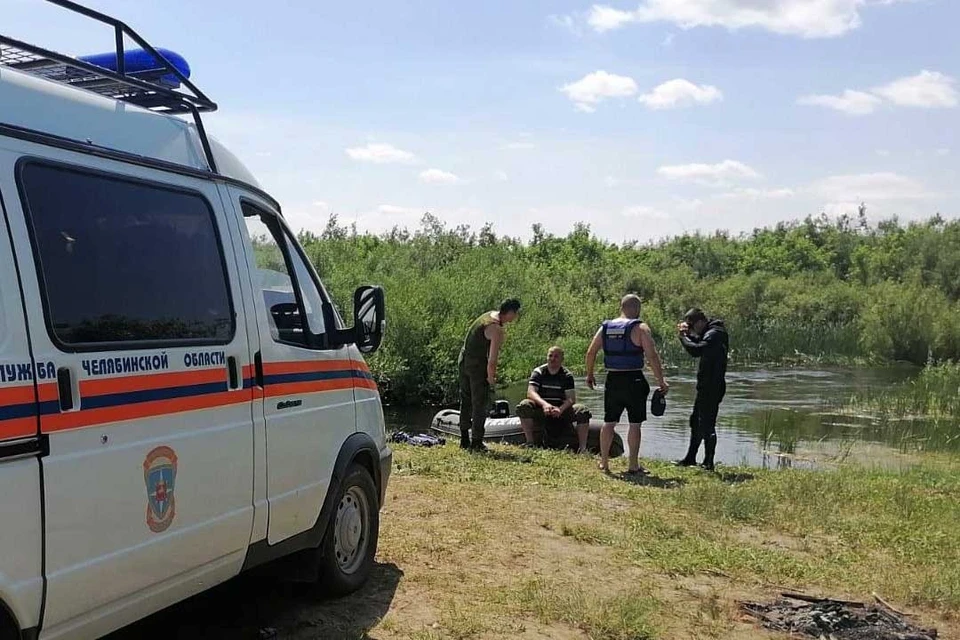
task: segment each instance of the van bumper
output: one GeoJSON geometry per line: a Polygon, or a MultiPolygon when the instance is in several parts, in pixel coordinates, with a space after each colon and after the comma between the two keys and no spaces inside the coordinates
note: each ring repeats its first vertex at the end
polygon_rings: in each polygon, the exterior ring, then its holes
{"type": "Polygon", "coordinates": [[[392,470],[392,466],[393,454],[391,448],[387,447],[381,452],[380,465],[380,485],[379,489],[380,495],[380,507],[384,506],[388,483],[392,470]]]}

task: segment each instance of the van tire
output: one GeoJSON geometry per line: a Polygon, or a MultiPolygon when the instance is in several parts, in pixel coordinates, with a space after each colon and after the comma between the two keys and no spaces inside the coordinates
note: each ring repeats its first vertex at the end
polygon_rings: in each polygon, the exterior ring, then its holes
{"type": "Polygon", "coordinates": [[[339,489],[323,540],[319,549],[318,567],[319,571],[319,588],[328,596],[343,596],[351,593],[363,586],[371,572],[377,548],[379,529],[379,496],[373,480],[368,470],[355,462],[349,466],[339,489]]]}
{"type": "Polygon", "coordinates": [[[3,604],[0,602],[0,640],[19,640],[21,636],[18,626],[13,618],[6,610],[3,604]]]}

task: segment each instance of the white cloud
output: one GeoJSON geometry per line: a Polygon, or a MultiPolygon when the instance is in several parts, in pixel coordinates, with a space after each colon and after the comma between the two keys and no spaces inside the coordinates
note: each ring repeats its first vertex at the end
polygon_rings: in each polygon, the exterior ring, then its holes
{"type": "Polygon", "coordinates": [[[509,176],[504,170],[499,170],[494,173],[494,179],[501,182],[505,182],[509,180],[509,176]]]}
{"type": "Polygon", "coordinates": [[[950,154],[950,149],[948,148],[941,148],[936,150],[936,154],[941,157],[946,156],[950,154]]]}
{"type": "Polygon", "coordinates": [[[604,5],[593,5],[586,21],[598,33],[620,28],[631,23],[670,22],[683,29],[699,27],[722,27],[732,30],[747,28],[758,28],[781,34],[813,38],[837,37],[861,26],[861,12],[867,5],[892,4],[901,0],[643,0],[635,10],[627,11],[604,5]]]}
{"type": "Polygon", "coordinates": [[[606,187],[610,188],[614,188],[620,185],[620,180],[612,176],[606,176],[604,179],[604,183],[606,187]]]}
{"type": "Polygon", "coordinates": [[[683,165],[661,166],[658,170],[658,174],[668,179],[693,182],[709,186],[723,186],[739,180],[760,178],[760,174],[752,168],[740,162],[728,159],[716,164],[695,163],[683,165]]]}
{"type": "Polygon", "coordinates": [[[922,183],[912,178],[891,172],[879,172],[864,174],[831,176],[817,182],[810,188],[813,193],[827,201],[835,203],[850,203],[848,202],[921,199],[933,196],[922,183]]]}
{"type": "Polygon", "coordinates": [[[761,200],[762,199],[779,199],[791,197],[795,195],[794,190],[788,188],[772,189],[738,188],[731,191],[719,195],[718,197],[726,199],[761,200]]]}
{"type": "Polygon", "coordinates": [[[811,95],[798,98],[798,105],[820,106],[836,110],[851,115],[865,115],[873,113],[878,106],[882,104],[882,100],[876,96],[865,92],[847,89],[840,95],[811,95]]]}
{"type": "Polygon", "coordinates": [[[942,73],[922,70],[918,75],[898,79],[886,85],[873,89],[873,92],[895,104],[901,106],[928,108],[952,108],[960,104],[960,95],[955,86],[957,80],[942,73]]]}
{"type": "Polygon", "coordinates": [[[350,158],[354,160],[379,164],[402,163],[413,163],[416,159],[414,154],[397,148],[392,145],[384,143],[370,143],[364,146],[347,148],[345,151],[350,158]]]}
{"type": "Polygon", "coordinates": [[[607,98],[628,97],[635,95],[638,90],[636,82],[630,77],[615,75],[602,70],[598,70],[585,76],[580,80],[563,86],[560,90],[565,93],[574,104],[576,109],[583,112],[593,112],[597,104],[607,98]]]}
{"type": "Polygon", "coordinates": [[[621,213],[624,217],[652,219],[668,219],[669,215],[661,210],[646,206],[631,206],[623,209],[621,213]]]}
{"type": "Polygon", "coordinates": [[[667,109],[685,107],[697,104],[704,105],[717,101],[722,100],[722,92],[714,86],[708,85],[697,85],[687,80],[678,78],[663,83],[656,87],[649,93],[640,96],[639,101],[652,109],[667,109]]]}
{"type": "Polygon", "coordinates": [[[326,210],[327,210],[331,209],[330,204],[324,201],[314,201],[310,204],[314,207],[326,210]]]}
{"type": "Polygon", "coordinates": [[[419,174],[420,180],[425,183],[430,184],[457,184],[463,181],[453,173],[433,168],[424,171],[419,174]]]}
{"type": "Polygon", "coordinates": [[[588,19],[589,25],[598,32],[602,32],[619,28],[629,23],[639,21],[633,12],[620,10],[608,6],[598,5],[594,5],[591,9],[588,19]]]}
{"type": "Polygon", "coordinates": [[[837,110],[852,115],[864,115],[871,114],[886,101],[896,106],[926,108],[952,108],[960,105],[960,94],[955,86],[955,79],[942,73],[923,70],[917,75],[898,79],[885,85],[872,89],[868,92],[847,89],[840,95],[811,95],[798,98],[798,104],[820,106],[837,110]]]}

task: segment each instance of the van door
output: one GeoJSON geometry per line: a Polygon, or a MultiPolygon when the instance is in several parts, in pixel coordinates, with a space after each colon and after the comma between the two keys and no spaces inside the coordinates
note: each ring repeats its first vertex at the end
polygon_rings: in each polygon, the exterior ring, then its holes
{"type": "Polygon", "coordinates": [[[342,326],[342,322],[333,311],[325,318],[323,302],[327,299],[320,280],[283,220],[264,201],[230,187],[231,198],[246,222],[245,247],[248,265],[252,278],[259,333],[260,365],[256,383],[264,397],[263,408],[266,425],[267,454],[268,544],[274,544],[312,527],[317,520],[332,476],[334,465],[342,444],[357,429],[353,386],[354,366],[347,347],[328,348],[323,341],[326,326],[342,326]]]}
{"type": "MultiPolygon", "coordinates": [[[[50,362],[35,368],[30,352],[16,265],[10,244],[3,195],[16,193],[7,187],[12,184],[12,163],[5,161],[5,153],[0,149],[0,166],[7,167],[7,174],[0,178],[0,264],[5,265],[0,271],[0,486],[4,487],[0,495],[0,619],[5,610],[13,614],[16,623],[23,628],[35,628],[39,622],[42,593],[41,559],[42,555],[42,535],[39,455],[42,450],[38,429],[37,385],[48,398],[52,381],[50,362]]],[[[4,621],[0,620],[0,635],[4,621]]]]}
{"type": "Polygon", "coordinates": [[[27,227],[17,253],[35,258],[23,266],[29,321],[38,362],[55,362],[60,402],[42,406],[41,432],[49,438],[50,455],[44,461],[47,596],[41,636],[96,636],[237,574],[251,534],[253,467],[251,391],[241,375],[249,360],[235,257],[229,242],[217,186],[213,183],[63,152],[65,158],[97,165],[98,170],[35,158],[19,162],[17,177],[27,227]]]}

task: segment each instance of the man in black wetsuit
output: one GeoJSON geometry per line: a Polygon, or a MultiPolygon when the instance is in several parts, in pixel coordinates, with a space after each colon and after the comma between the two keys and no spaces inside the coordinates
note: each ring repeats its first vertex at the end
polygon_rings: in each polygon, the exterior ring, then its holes
{"type": "Polygon", "coordinates": [[[728,334],[723,322],[717,319],[710,320],[699,307],[687,311],[683,321],[678,325],[679,337],[684,348],[692,356],[699,359],[696,388],[696,398],[690,420],[691,435],[687,455],[676,464],[683,466],[695,466],[701,441],[704,445],[705,456],[701,466],[705,469],[713,471],[717,440],[716,425],[719,407],[726,390],[725,378],[729,343],[728,334]]]}

